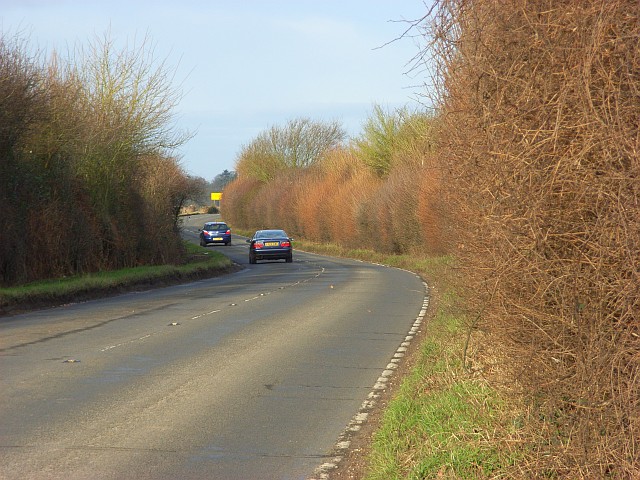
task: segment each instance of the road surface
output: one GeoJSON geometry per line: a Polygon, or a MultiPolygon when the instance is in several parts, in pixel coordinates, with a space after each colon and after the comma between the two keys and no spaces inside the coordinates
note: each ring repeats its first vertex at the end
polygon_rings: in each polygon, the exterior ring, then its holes
{"type": "MultiPolygon", "coordinates": [[[[60,307],[2,319],[0,325],[0,479],[305,479],[313,476],[319,466],[331,461],[337,440],[361,408],[424,308],[425,290],[422,281],[413,274],[396,269],[296,252],[292,265],[281,261],[248,265],[247,243],[234,235],[232,246],[208,247],[224,252],[246,268],[234,274],[187,284],[60,307]]],[[[194,236],[203,216],[185,220],[185,234],[194,236]]]]}

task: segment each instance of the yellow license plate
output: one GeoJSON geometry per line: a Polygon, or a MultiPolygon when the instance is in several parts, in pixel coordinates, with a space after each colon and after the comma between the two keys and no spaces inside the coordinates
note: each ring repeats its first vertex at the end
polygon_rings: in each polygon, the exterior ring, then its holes
{"type": "Polygon", "coordinates": [[[278,242],[265,242],[265,246],[270,247],[276,247],[280,245],[280,243],[278,242]]]}
{"type": "Polygon", "coordinates": [[[212,239],[215,241],[221,241],[224,239],[221,237],[216,237],[212,239]]]}

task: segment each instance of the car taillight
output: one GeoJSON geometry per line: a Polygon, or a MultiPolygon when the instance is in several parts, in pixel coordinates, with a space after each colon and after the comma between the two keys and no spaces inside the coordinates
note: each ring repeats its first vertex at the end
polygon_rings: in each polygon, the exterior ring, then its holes
{"type": "Polygon", "coordinates": [[[254,245],[254,249],[260,249],[264,247],[264,246],[263,242],[255,242],[254,245]]]}
{"type": "Polygon", "coordinates": [[[230,230],[228,230],[227,229],[226,234],[230,234],[230,230]]]}

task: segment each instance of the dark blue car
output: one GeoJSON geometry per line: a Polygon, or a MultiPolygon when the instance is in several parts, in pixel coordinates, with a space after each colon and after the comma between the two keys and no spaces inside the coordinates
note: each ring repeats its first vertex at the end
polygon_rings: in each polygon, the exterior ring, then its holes
{"type": "Polygon", "coordinates": [[[292,239],[282,230],[258,230],[248,242],[249,244],[249,263],[254,264],[259,260],[274,260],[283,259],[288,263],[293,262],[292,249],[292,239]]]}
{"type": "Polygon", "coordinates": [[[231,231],[226,223],[222,222],[206,222],[200,232],[200,245],[204,247],[210,244],[218,244],[231,245],[231,231]]]}

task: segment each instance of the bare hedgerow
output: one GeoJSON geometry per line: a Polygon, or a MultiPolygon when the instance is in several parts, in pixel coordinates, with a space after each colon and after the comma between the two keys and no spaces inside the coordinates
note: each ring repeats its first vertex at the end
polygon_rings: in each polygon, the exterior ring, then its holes
{"type": "Polygon", "coordinates": [[[422,169],[423,174],[419,179],[417,204],[415,205],[417,222],[420,232],[420,249],[434,255],[441,255],[447,252],[446,244],[443,237],[443,220],[446,216],[447,205],[443,201],[442,189],[447,187],[441,184],[441,173],[437,161],[437,154],[427,157],[425,160],[426,167],[422,169]]]}
{"type": "Polygon", "coordinates": [[[53,79],[52,70],[43,68],[39,55],[30,53],[27,41],[17,37],[11,38],[0,36],[0,203],[2,207],[0,218],[0,285],[12,285],[49,277],[67,275],[90,270],[97,260],[89,241],[95,235],[92,211],[83,203],[87,198],[87,191],[74,173],[70,152],[60,141],[67,126],[74,123],[73,101],[74,85],[60,84],[53,79]],[[39,242],[25,242],[25,238],[39,238],[39,242]]]}
{"type": "Polygon", "coordinates": [[[224,202],[221,202],[221,212],[226,221],[238,228],[250,229],[255,227],[254,218],[250,209],[250,202],[257,194],[258,189],[263,183],[253,178],[240,176],[225,187],[224,194],[224,202]]]}
{"type": "MultiPolygon", "coordinates": [[[[367,237],[360,229],[358,223],[358,211],[363,212],[368,201],[376,196],[381,183],[379,179],[368,171],[361,171],[344,182],[337,185],[328,200],[330,237],[332,242],[337,243],[347,248],[357,249],[366,247],[373,248],[375,241],[371,236],[367,237]]],[[[370,215],[376,213],[372,211],[370,215]]]]}
{"type": "Polygon", "coordinates": [[[299,219],[300,229],[298,233],[308,240],[315,241],[321,241],[328,233],[326,227],[327,219],[329,216],[326,207],[327,200],[335,186],[326,181],[317,169],[313,169],[305,173],[296,186],[296,197],[291,207],[292,211],[291,213],[299,219]]]}
{"type": "MultiPolygon", "coordinates": [[[[356,214],[361,203],[366,203],[367,198],[377,195],[381,183],[377,177],[356,153],[353,148],[335,149],[324,156],[319,165],[316,181],[316,185],[311,187],[311,191],[319,198],[317,213],[322,233],[321,239],[347,247],[354,248],[362,248],[368,240],[359,229],[356,214]]],[[[370,211],[369,215],[373,216],[376,212],[370,211]]],[[[300,199],[304,203],[304,195],[300,199]]]]}
{"type": "Polygon", "coordinates": [[[474,360],[492,368],[487,377],[522,395],[530,410],[522,431],[528,440],[518,472],[524,477],[599,478],[634,478],[640,475],[640,163],[640,48],[640,4],[634,0],[564,2],[512,0],[440,0],[433,16],[419,25],[430,38],[443,81],[437,84],[445,134],[442,145],[443,182],[450,186],[446,203],[451,206],[451,238],[462,262],[466,287],[476,318],[472,332],[483,332],[474,360]]]}
{"type": "Polygon", "coordinates": [[[141,262],[155,264],[179,263],[182,249],[182,241],[179,232],[178,216],[188,198],[193,198],[195,192],[200,186],[197,180],[188,176],[180,166],[177,159],[158,155],[147,155],[140,158],[137,190],[140,196],[143,213],[141,220],[144,230],[150,230],[155,232],[153,237],[143,236],[139,239],[138,256],[141,262]],[[164,238],[160,245],[155,245],[157,238],[164,238]]]}
{"type": "Polygon", "coordinates": [[[175,259],[179,250],[170,246],[181,245],[175,219],[176,187],[187,180],[171,151],[189,138],[174,129],[172,112],[180,96],[164,63],[154,61],[151,49],[140,48],[132,51],[115,51],[111,39],[98,40],[86,49],[77,49],[77,58],[63,58],[55,53],[43,63],[39,55],[30,53],[26,40],[0,38],[0,202],[4,208],[0,220],[0,284],[11,285],[42,279],[175,259]],[[164,179],[166,187],[152,197],[145,196],[147,187],[141,179],[152,181],[159,170],[172,174],[164,179]],[[151,240],[159,231],[169,232],[170,238],[162,244],[151,240]],[[146,158],[162,159],[150,173],[146,158]],[[25,242],[24,238],[39,238],[39,242],[25,242]]]}
{"type": "Polygon", "coordinates": [[[15,38],[8,38],[0,34],[0,201],[3,207],[3,213],[0,217],[0,283],[10,283],[24,279],[27,274],[21,260],[26,254],[24,235],[26,229],[25,220],[25,205],[22,201],[23,190],[20,177],[23,167],[18,157],[19,145],[25,132],[29,131],[35,120],[45,108],[45,100],[42,91],[39,87],[40,71],[35,59],[27,55],[25,43],[15,38]]]}

